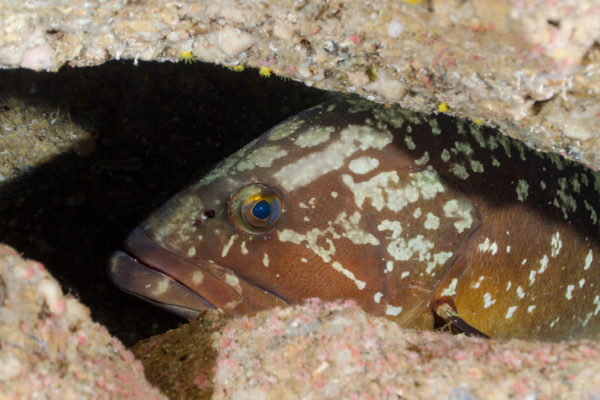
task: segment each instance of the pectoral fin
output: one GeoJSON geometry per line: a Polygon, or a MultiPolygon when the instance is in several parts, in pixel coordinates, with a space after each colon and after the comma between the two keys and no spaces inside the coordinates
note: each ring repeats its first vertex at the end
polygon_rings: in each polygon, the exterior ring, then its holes
{"type": "Polygon", "coordinates": [[[432,301],[430,306],[437,320],[441,320],[444,322],[435,325],[444,326],[449,326],[454,333],[462,333],[468,336],[487,338],[491,338],[490,337],[472,326],[459,316],[456,307],[452,298],[448,296],[442,296],[432,301]]]}

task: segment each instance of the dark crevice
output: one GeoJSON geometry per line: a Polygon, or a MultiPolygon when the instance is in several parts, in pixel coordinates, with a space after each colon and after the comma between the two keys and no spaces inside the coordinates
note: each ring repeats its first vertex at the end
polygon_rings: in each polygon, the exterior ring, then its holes
{"type": "Polygon", "coordinates": [[[542,100],[534,101],[531,107],[532,113],[534,115],[539,115],[542,111],[545,105],[549,102],[554,98],[554,96],[548,99],[544,100],[542,100]]]}
{"type": "MultiPolygon", "coordinates": [[[[283,81],[275,77],[263,79],[253,70],[236,73],[211,64],[184,64],[111,62],[94,68],[63,68],[57,73],[39,73],[23,70],[0,70],[0,108],[9,113],[10,98],[20,98],[27,107],[58,109],[68,113],[71,119],[91,133],[95,144],[95,151],[87,156],[67,152],[39,166],[22,171],[19,179],[0,183],[0,241],[14,247],[26,257],[41,261],[59,281],[64,291],[73,294],[91,309],[93,318],[129,345],[140,339],[176,326],[182,321],[177,317],[121,292],[108,281],[105,271],[106,260],[113,251],[120,249],[124,238],[141,220],[198,175],[280,121],[325,99],[327,94],[290,81],[283,81]]],[[[0,301],[5,297],[0,284],[0,301]]]]}

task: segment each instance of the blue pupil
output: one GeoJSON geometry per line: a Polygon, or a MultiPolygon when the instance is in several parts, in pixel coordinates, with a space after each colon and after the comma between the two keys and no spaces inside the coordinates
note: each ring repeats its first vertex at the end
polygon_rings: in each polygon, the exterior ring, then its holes
{"type": "Polygon", "coordinates": [[[255,218],[260,219],[264,219],[268,218],[271,215],[272,211],[272,207],[270,203],[265,200],[261,200],[253,206],[252,210],[252,214],[255,218]]]}

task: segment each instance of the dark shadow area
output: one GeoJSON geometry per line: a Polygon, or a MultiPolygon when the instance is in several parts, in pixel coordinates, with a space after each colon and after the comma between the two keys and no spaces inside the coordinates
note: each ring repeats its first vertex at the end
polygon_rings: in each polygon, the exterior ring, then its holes
{"type": "Polygon", "coordinates": [[[142,219],[199,174],[275,124],[296,113],[325,99],[329,94],[276,78],[262,78],[253,70],[238,73],[210,64],[171,64],[112,62],[99,67],[71,69],[66,67],[57,73],[38,73],[18,70],[0,71],[0,102],[10,96],[20,97],[33,107],[39,104],[57,105],[94,136],[96,150],[88,156],[67,153],[36,168],[21,172],[19,180],[2,183],[0,187],[0,241],[11,245],[28,257],[43,262],[65,289],[91,308],[93,319],[104,324],[127,345],[178,325],[178,318],[121,292],[108,281],[105,274],[105,262],[112,251],[119,249],[124,238],[142,219]]]}

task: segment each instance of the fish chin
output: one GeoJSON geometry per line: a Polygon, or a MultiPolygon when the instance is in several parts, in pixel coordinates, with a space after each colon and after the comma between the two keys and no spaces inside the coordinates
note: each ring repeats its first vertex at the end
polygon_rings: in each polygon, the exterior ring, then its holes
{"type": "Polygon", "coordinates": [[[216,265],[207,265],[186,259],[164,248],[152,240],[144,230],[137,228],[128,237],[125,244],[126,252],[118,251],[112,254],[108,263],[108,273],[112,281],[124,291],[130,293],[186,318],[191,319],[203,311],[218,309],[235,314],[243,314],[286,303],[279,297],[239,279],[231,280],[231,274],[223,272],[223,268],[216,265]],[[235,285],[230,284],[234,281],[235,285]]]}

